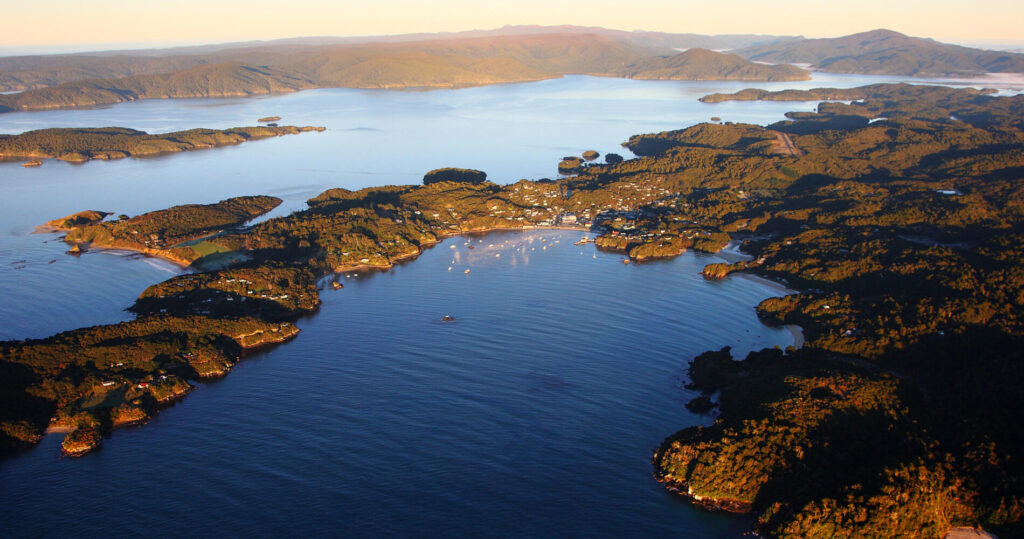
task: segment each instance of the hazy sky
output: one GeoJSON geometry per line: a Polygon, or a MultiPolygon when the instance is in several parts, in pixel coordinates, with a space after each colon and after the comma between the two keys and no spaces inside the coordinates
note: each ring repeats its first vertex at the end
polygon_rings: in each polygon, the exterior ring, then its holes
{"type": "Polygon", "coordinates": [[[319,35],[364,35],[485,29],[511,24],[574,24],[632,30],[636,29],[711,34],[733,33],[800,34],[809,37],[832,37],[882,27],[917,36],[964,43],[1024,43],[1024,0],[927,0],[863,0],[848,2],[825,0],[702,0],[698,1],[618,0],[614,1],[458,0],[343,0],[0,0],[5,22],[0,38],[0,48],[26,51],[50,48],[103,48],[108,46],[190,44],[319,35]]]}

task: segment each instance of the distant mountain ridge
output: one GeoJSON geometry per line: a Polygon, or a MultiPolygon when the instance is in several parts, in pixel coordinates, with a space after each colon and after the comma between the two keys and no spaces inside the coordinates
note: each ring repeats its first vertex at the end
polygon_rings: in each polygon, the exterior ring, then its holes
{"type": "Polygon", "coordinates": [[[571,74],[686,79],[738,78],[761,81],[805,79],[807,74],[790,66],[768,66],[753,64],[741,58],[700,49],[666,58],[653,55],[650,49],[602,35],[580,33],[566,34],[536,34],[489,37],[468,37],[404,43],[380,43],[272,50],[257,48],[234,50],[202,57],[189,65],[178,56],[167,60],[185,67],[165,73],[145,73],[120,77],[77,80],[0,96],[0,112],[101,105],[150,98],[229,97],[288,92],[314,88],[335,87],[396,89],[401,88],[451,88],[500,83],[535,81],[571,74]]]}
{"type": "Polygon", "coordinates": [[[836,38],[810,39],[755,45],[737,49],[736,53],[748,59],[773,63],[807,63],[817,70],[844,73],[916,76],[974,76],[989,72],[1024,72],[1024,55],[1001,51],[990,51],[942,43],[931,39],[912,37],[890,30],[880,29],[836,38]]]}
{"type": "Polygon", "coordinates": [[[341,38],[302,38],[147,51],[0,58],[0,91],[25,91],[0,96],[0,112],[100,105],[149,98],[228,97],[266,94],[330,87],[369,88],[448,88],[542,80],[572,73],[654,80],[724,80],[773,81],[808,80],[807,72],[789,64],[807,63],[822,71],[911,76],[974,76],[987,72],[1024,72],[1024,54],[973,49],[905,35],[889,30],[876,30],[838,38],[818,39],[750,35],[710,36],[625,31],[573,26],[514,26],[492,30],[439,34],[341,38]],[[738,47],[731,55],[706,49],[738,47]]]}
{"type": "Polygon", "coordinates": [[[731,49],[781,41],[802,39],[801,37],[752,34],[733,34],[709,35],[690,33],[673,33],[637,30],[629,31],[590,26],[566,25],[506,25],[496,29],[449,32],[356,36],[313,36],[160,48],[146,49],[126,49],[64,54],[0,57],[0,70],[11,67],[5,62],[10,59],[89,57],[137,57],[154,58],[185,55],[191,56],[211,54],[231,50],[271,48],[275,49],[392,43],[513,36],[586,34],[599,35],[643,47],[670,49],[698,47],[713,49],[731,49]]]}
{"type": "MultiPolygon", "coordinates": [[[[535,41],[551,38],[570,39],[586,36],[612,43],[630,51],[630,57],[618,60],[632,62],[642,57],[672,54],[678,49],[698,47],[713,49],[728,49],[796,39],[792,37],[756,35],[727,35],[713,36],[637,31],[632,32],[600,28],[565,25],[561,26],[506,26],[498,29],[434,34],[407,34],[394,36],[316,37],[294,38],[160,49],[109,51],[54,55],[0,57],[0,91],[16,91],[42,88],[81,80],[119,78],[136,75],[167,73],[200,65],[235,61],[258,66],[281,64],[281,59],[303,55],[333,54],[343,49],[355,50],[379,47],[408,47],[416,44],[434,47],[443,43],[451,47],[490,39],[500,43],[510,40],[535,41]]],[[[588,69],[578,67],[566,72],[608,71],[618,65],[602,65],[588,69]]]]}

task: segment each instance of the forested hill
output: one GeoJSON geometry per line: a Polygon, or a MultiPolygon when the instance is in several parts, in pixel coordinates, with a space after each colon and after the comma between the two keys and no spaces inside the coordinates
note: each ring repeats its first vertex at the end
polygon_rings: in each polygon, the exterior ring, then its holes
{"type": "Polygon", "coordinates": [[[913,76],[917,77],[938,76],[975,76],[987,72],[1024,73],[1024,54],[983,50],[942,43],[929,39],[913,37],[889,30],[880,29],[836,38],[809,39],[763,44],[737,49],[736,53],[751,60],[775,63],[805,63],[818,70],[842,73],[913,76]]]}

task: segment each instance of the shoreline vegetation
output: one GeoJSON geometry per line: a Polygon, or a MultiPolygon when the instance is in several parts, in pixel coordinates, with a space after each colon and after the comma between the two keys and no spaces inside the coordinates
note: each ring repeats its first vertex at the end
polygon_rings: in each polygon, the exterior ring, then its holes
{"type": "Polygon", "coordinates": [[[12,451],[32,446],[49,426],[71,428],[64,451],[75,455],[94,448],[119,425],[141,422],[192,388],[188,381],[225,375],[252,348],[281,343],[299,334],[293,321],[318,310],[321,277],[356,267],[389,267],[452,235],[529,227],[581,227],[597,233],[596,247],[622,252],[633,262],[673,256],[691,249],[716,253],[737,241],[746,257],[704,267],[705,279],[722,279],[739,272],[773,280],[799,292],[762,301],[756,311],[765,324],[803,327],[804,347],[756,351],[736,362],[727,349],[705,352],[689,363],[689,386],[703,393],[686,406],[696,412],[717,412],[713,425],[684,429],[668,437],[652,457],[656,476],[669,490],[705,508],[755,513],[755,531],[773,537],[905,535],[938,538],[955,526],[977,526],[1010,536],[1024,531],[1024,437],[1016,426],[1024,410],[1024,186],[1024,96],[996,97],[972,90],[885,84],[862,89],[864,97],[852,103],[828,103],[770,126],[706,123],[675,131],[636,135],[623,144],[640,157],[610,164],[574,161],[573,175],[561,179],[492,184],[478,171],[451,169],[428,172],[425,185],[328,190],[308,200],[308,209],[248,226],[242,224],[280,203],[272,197],[240,197],[215,204],[180,206],[110,222],[102,212],[83,212],[58,221],[72,247],[130,245],[180,256],[198,268],[210,257],[233,257],[235,262],[169,279],[145,289],[131,308],[136,320],[63,332],[48,338],[0,342],[0,442],[12,451]],[[779,151],[779,132],[796,151],[779,151]]]}
{"type": "Polygon", "coordinates": [[[226,129],[194,129],[163,134],[149,134],[145,132],[121,127],[93,128],[54,128],[28,131],[18,135],[0,135],[0,159],[31,159],[26,163],[42,164],[42,159],[54,159],[75,163],[85,162],[91,160],[107,160],[147,156],[235,145],[250,141],[305,132],[323,132],[325,127],[304,126],[257,126],[226,129]]]}

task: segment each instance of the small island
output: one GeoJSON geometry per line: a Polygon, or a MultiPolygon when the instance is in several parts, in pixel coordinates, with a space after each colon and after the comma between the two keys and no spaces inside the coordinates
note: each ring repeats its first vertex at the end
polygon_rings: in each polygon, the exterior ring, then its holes
{"type": "Polygon", "coordinates": [[[486,181],[487,176],[485,172],[472,169],[453,168],[449,167],[429,171],[423,176],[423,185],[429,185],[440,182],[446,182],[465,183],[473,185],[477,185],[486,181]]]}

